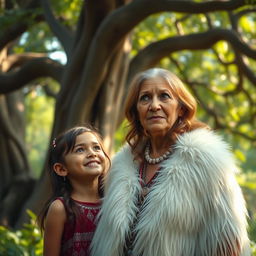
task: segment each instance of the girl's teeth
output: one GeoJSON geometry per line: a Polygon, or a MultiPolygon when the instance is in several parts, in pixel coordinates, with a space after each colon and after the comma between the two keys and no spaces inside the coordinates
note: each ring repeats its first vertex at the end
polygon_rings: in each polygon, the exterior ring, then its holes
{"type": "Polygon", "coordinates": [[[92,162],[86,165],[90,167],[94,167],[98,166],[98,163],[97,162],[92,162]]]}

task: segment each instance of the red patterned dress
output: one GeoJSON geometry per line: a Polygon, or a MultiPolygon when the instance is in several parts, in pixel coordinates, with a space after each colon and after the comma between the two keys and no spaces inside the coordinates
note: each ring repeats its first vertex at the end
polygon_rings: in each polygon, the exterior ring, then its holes
{"type": "MultiPolygon", "coordinates": [[[[95,203],[82,202],[74,200],[74,202],[78,205],[81,215],[78,219],[75,224],[75,226],[73,222],[68,220],[65,224],[63,233],[62,237],[61,252],[61,256],[90,256],[89,249],[96,227],[97,223],[97,216],[101,207],[101,202],[95,203]]],[[[64,204],[63,198],[58,198],[63,204],[64,204]]]]}

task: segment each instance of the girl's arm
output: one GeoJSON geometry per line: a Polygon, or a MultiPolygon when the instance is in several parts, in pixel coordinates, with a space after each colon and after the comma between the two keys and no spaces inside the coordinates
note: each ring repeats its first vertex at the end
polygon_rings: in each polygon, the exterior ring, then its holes
{"type": "Polygon", "coordinates": [[[66,220],[66,214],[65,209],[63,203],[59,200],[55,200],[51,205],[49,208],[46,219],[45,223],[44,242],[44,256],[59,256],[61,251],[61,240],[64,227],[64,224],[66,220]]]}

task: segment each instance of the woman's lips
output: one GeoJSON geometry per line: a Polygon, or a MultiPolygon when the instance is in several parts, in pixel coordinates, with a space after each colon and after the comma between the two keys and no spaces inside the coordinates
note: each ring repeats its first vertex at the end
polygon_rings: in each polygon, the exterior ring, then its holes
{"type": "Polygon", "coordinates": [[[163,117],[161,116],[151,116],[153,117],[149,117],[148,120],[154,120],[163,119],[163,117]]]}

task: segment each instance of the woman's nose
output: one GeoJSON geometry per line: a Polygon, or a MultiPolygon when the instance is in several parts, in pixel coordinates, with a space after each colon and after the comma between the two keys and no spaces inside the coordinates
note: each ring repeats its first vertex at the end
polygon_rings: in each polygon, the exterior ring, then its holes
{"type": "Polygon", "coordinates": [[[149,110],[150,109],[151,111],[155,111],[160,109],[160,103],[157,97],[153,97],[151,102],[149,110]]]}

